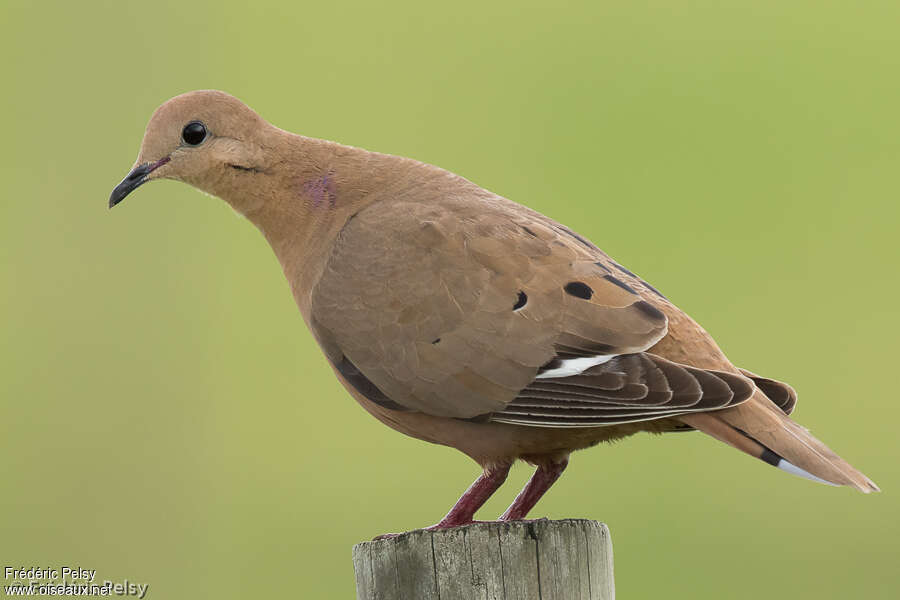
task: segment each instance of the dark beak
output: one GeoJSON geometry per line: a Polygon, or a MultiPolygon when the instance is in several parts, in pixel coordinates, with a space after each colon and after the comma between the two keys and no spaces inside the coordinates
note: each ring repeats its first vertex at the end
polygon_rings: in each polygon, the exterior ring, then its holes
{"type": "Polygon", "coordinates": [[[148,180],[149,174],[169,161],[170,157],[165,157],[153,163],[144,163],[136,167],[115,187],[110,196],[109,201],[109,208],[113,207],[119,203],[130,193],[148,180]]]}

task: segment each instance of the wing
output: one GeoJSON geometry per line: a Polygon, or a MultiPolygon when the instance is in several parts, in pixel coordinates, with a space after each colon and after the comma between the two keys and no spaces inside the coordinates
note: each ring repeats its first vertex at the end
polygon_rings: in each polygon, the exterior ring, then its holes
{"type": "Polygon", "coordinates": [[[442,201],[440,205],[399,202],[378,202],[354,216],[338,235],[322,275],[312,293],[310,325],[327,356],[357,389],[377,390],[375,397],[405,408],[439,416],[468,418],[504,410],[533,382],[553,379],[609,360],[614,356],[643,352],[666,334],[666,315],[612,273],[613,263],[591,244],[545,217],[496,197],[442,201]]]}
{"type": "Polygon", "coordinates": [[[504,409],[491,415],[491,420],[521,425],[551,427],[595,427],[673,417],[690,413],[717,410],[734,406],[750,398],[755,388],[753,382],[738,374],[700,369],[678,364],[648,353],[618,356],[601,365],[590,368],[577,375],[558,378],[538,379],[529,385],[504,409]]]}

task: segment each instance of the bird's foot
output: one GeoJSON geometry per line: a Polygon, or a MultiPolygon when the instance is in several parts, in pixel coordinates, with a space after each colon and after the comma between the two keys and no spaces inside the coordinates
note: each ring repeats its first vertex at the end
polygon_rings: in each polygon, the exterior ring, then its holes
{"type": "MultiPolygon", "coordinates": [[[[445,519],[440,522],[430,526],[423,528],[417,531],[440,531],[473,524],[486,523],[495,523],[499,521],[480,521],[476,520],[458,521],[449,521],[445,519]]],[[[386,534],[382,534],[372,539],[375,541],[389,539],[403,535],[402,533],[388,533],[386,534]]]]}
{"type": "Polygon", "coordinates": [[[440,522],[424,529],[430,531],[436,531],[450,529],[466,525],[484,523],[490,523],[491,521],[468,520],[464,521],[451,521],[443,520],[440,522]]]}
{"type": "Polygon", "coordinates": [[[528,518],[530,519],[522,518],[500,518],[494,522],[503,523],[515,522],[518,523],[532,523],[545,520],[548,520],[548,517],[540,517],[538,518],[528,518]]]}

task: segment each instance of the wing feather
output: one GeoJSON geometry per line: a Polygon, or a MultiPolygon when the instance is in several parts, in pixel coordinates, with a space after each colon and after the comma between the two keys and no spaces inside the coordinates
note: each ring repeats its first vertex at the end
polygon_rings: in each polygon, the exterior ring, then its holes
{"type": "Polygon", "coordinates": [[[618,356],[603,364],[589,369],[579,376],[538,380],[528,386],[505,408],[492,414],[489,419],[499,422],[545,427],[584,427],[605,426],[671,417],[690,413],[722,409],[738,405],[751,397],[755,388],[752,381],[740,375],[700,369],[678,364],[648,353],[618,356]],[[625,381],[621,387],[610,389],[615,379],[625,381]],[[591,380],[597,380],[598,385],[590,386],[591,380]]]}

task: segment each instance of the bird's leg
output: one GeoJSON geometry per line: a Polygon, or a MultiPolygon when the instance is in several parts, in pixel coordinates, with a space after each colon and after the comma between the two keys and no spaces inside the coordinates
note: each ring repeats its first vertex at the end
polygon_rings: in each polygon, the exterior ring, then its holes
{"type": "Polygon", "coordinates": [[[465,492],[442,520],[428,529],[433,530],[446,529],[473,522],[473,518],[476,512],[505,481],[511,466],[507,464],[486,469],[465,492]]]}
{"type": "Polygon", "coordinates": [[[499,517],[499,521],[508,521],[524,519],[533,507],[560,476],[567,466],[568,462],[567,458],[559,462],[554,462],[538,466],[531,478],[506,511],[499,517]]]}

